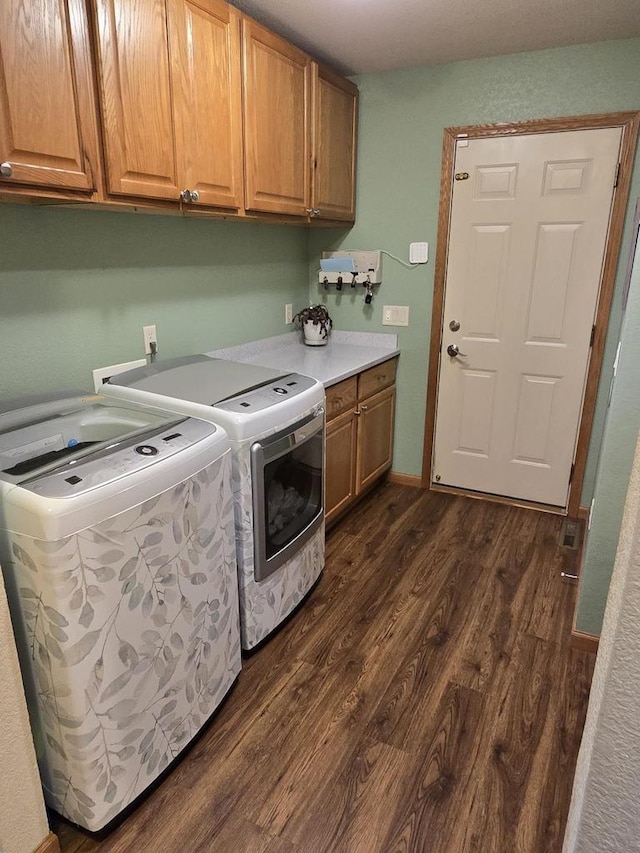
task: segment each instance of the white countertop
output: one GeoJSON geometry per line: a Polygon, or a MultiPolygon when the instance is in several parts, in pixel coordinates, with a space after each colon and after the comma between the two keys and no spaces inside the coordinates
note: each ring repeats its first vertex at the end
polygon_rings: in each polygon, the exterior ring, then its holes
{"type": "Polygon", "coordinates": [[[398,355],[396,334],[337,331],[331,331],[328,345],[317,347],[303,345],[301,332],[293,332],[233,347],[210,351],[206,354],[210,356],[294,372],[310,376],[323,383],[327,387],[398,355]]]}

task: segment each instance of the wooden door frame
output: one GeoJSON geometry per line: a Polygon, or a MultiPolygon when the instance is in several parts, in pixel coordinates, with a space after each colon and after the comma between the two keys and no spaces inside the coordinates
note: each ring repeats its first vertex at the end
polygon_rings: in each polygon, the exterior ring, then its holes
{"type": "MultiPolygon", "coordinates": [[[[434,283],[423,456],[422,487],[432,489],[431,474],[440,354],[442,336],[446,270],[447,266],[454,166],[457,140],[461,138],[475,139],[527,134],[620,127],[622,134],[618,182],[614,193],[596,313],[594,338],[588,367],[567,509],[568,516],[578,516],[584,476],[613,294],[640,122],[640,110],[607,114],[566,117],[518,122],[444,128],[438,231],[434,283]]],[[[467,494],[467,490],[446,487],[447,491],[467,494]]],[[[512,502],[522,505],[522,501],[513,498],[512,502]]]]}

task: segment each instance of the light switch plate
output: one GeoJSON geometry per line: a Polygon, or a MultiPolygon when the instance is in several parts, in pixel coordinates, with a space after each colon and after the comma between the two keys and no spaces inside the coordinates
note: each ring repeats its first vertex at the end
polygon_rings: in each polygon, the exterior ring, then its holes
{"type": "Polygon", "coordinates": [[[383,306],[382,325],[401,326],[409,326],[409,306],[388,306],[383,306]]]}

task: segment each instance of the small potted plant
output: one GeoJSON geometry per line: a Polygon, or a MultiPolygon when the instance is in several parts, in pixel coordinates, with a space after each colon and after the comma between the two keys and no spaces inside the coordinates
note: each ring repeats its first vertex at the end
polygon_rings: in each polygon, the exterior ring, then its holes
{"type": "Polygon", "coordinates": [[[311,346],[322,346],[328,344],[328,338],[332,325],[332,321],[325,305],[312,305],[299,311],[293,319],[294,323],[302,327],[304,335],[304,344],[311,346]]]}

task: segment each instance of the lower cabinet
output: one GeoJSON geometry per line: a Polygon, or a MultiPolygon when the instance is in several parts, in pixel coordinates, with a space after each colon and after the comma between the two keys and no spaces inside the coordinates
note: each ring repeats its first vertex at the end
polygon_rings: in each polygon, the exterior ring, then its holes
{"type": "Polygon", "coordinates": [[[397,359],[392,359],[335,385],[327,388],[326,468],[325,518],[327,526],[339,517],[391,467],[392,459],[395,406],[395,378],[397,359]]]}
{"type": "Polygon", "coordinates": [[[390,387],[371,397],[359,404],[359,417],[357,435],[356,484],[356,494],[363,492],[391,467],[393,448],[393,436],[395,405],[395,387],[390,387]]]}
{"type": "Polygon", "coordinates": [[[356,496],[356,476],[358,419],[356,411],[352,409],[328,422],[326,428],[326,475],[325,514],[326,524],[330,522],[352,503],[356,496]]]}

